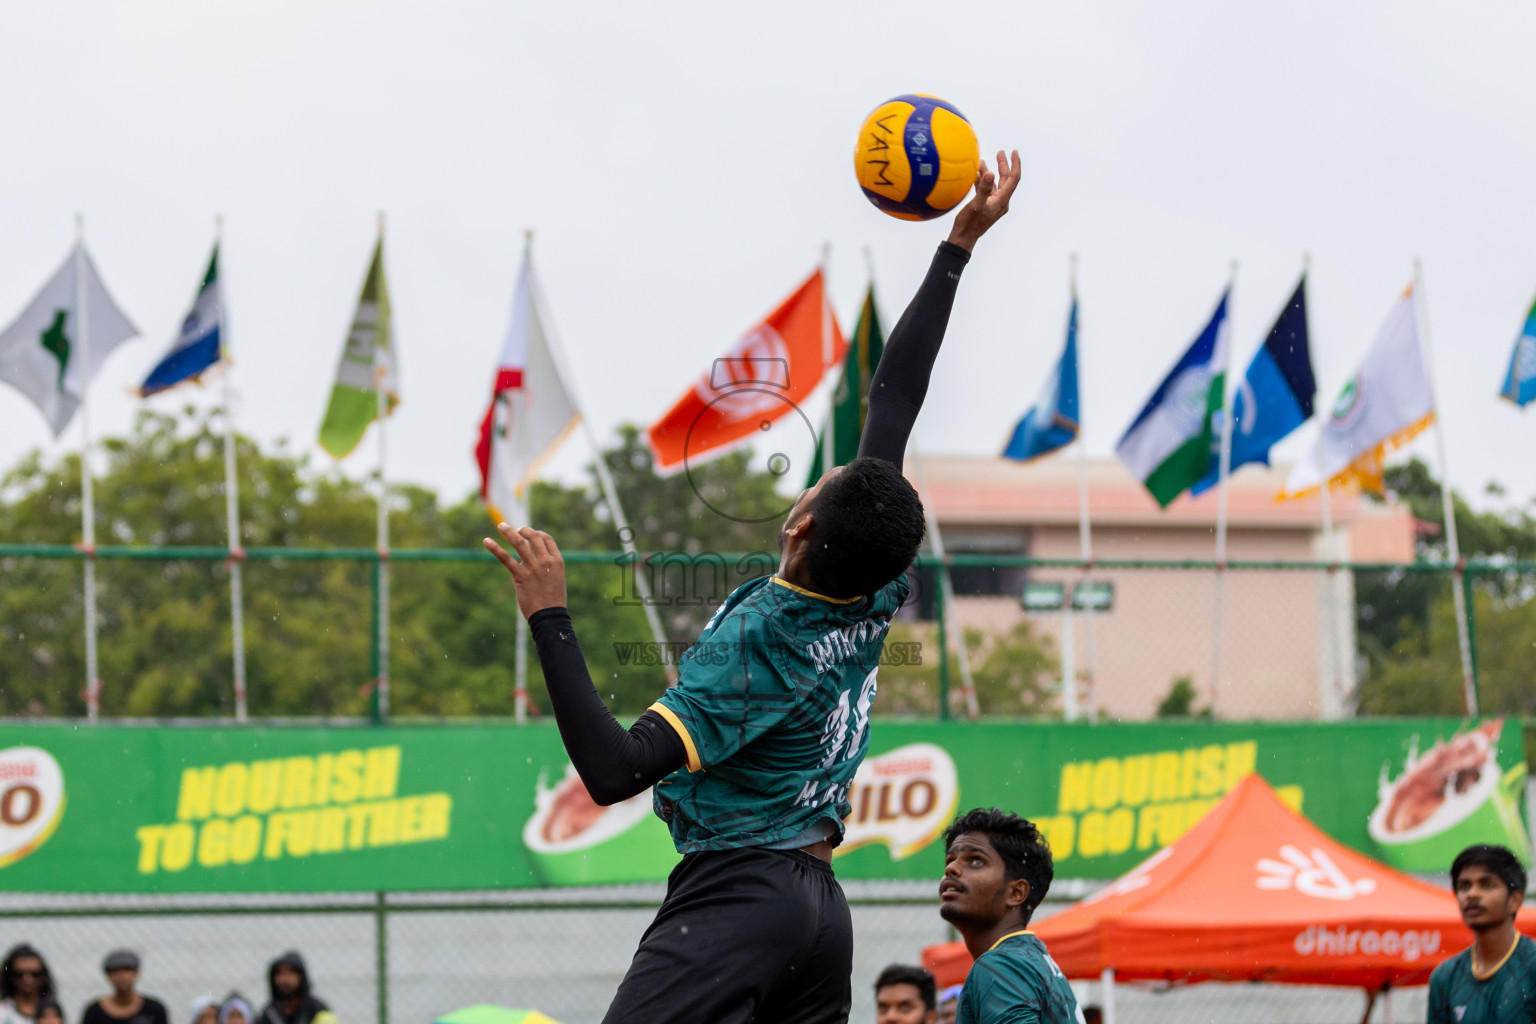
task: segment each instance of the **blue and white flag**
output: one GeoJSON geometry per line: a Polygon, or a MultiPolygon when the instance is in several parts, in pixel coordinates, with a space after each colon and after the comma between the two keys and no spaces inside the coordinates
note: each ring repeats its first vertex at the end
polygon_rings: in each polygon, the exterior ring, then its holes
{"type": "Polygon", "coordinates": [[[1536,399],[1536,303],[1533,303],[1516,343],[1500,392],[1501,396],[1522,407],[1536,399]]]}
{"type": "Polygon", "coordinates": [[[142,397],[147,397],[190,380],[194,381],[223,358],[221,327],[222,301],[217,272],[218,249],[216,244],[206,272],[190,310],[183,322],[179,334],[165,355],[150,372],[137,392],[142,397]]]}
{"type": "MultiPolygon", "coordinates": [[[[1287,304],[1281,312],[1237,387],[1228,473],[1247,463],[1269,464],[1270,448],[1312,416],[1316,389],[1311,362],[1303,276],[1287,304]]],[[[1192,494],[1200,494],[1218,484],[1220,453],[1216,445],[1208,472],[1192,489],[1192,494]]]]}
{"type": "Polygon", "coordinates": [[[1079,429],[1079,406],[1077,349],[1078,305],[1075,293],[1071,305],[1064,350],[1054,371],[1047,379],[1035,404],[1017,424],[1003,454],[1005,458],[1021,461],[1031,460],[1066,446],[1076,439],[1079,429]]]}

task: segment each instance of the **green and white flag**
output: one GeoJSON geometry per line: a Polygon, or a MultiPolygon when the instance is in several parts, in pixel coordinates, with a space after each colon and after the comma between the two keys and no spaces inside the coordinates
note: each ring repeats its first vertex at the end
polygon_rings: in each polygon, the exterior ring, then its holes
{"type": "Polygon", "coordinates": [[[138,335],[138,330],[112,300],[87,253],[78,245],[54,276],[0,337],[0,379],[16,388],[38,407],[57,439],[72,419],[88,384],[118,345],[138,335]],[[77,306],[83,289],[88,336],[80,336],[81,311],[77,306]],[[77,288],[77,273],[84,273],[84,289],[77,288]]]}
{"type": "Polygon", "coordinates": [[[1117,456],[1145,485],[1160,506],[1165,507],[1206,475],[1214,458],[1219,458],[1219,414],[1224,404],[1228,340],[1229,285],[1206,327],[1155,391],[1116,447],[1117,456]]]}
{"type": "Polygon", "coordinates": [[[377,243],[338,368],[336,379],[319,437],[322,447],[336,458],[343,458],[355,449],[378,413],[377,387],[382,387],[387,397],[387,413],[391,413],[398,402],[398,384],[392,334],[390,306],[382,259],[382,233],[377,243]]]}
{"type": "MultiPolygon", "coordinates": [[[[857,455],[868,410],[868,395],[871,379],[883,352],[884,336],[876,307],[872,283],[867,291],[856,322],[841,376],[833,391],[832,412],[834,456],[835,464],[841,466],[853,461],[857,455]]],[[[825,452],[824,434],[818,440],[805,487],[813,487],[823,474],[823,459],[825,452]]]]}

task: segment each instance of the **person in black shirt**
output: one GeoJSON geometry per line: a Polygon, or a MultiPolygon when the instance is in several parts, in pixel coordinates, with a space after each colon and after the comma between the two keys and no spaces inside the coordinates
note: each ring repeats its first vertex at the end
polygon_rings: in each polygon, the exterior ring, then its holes
{"type": "Polygon", "coordinates": [[[311,995],[306,965],[297,951],[287,951],[269,965],[269,983],[271,1000],[262,1013],[258,1024],[335,1024],[336,1018],[325,1003],[311,995]]]}
{"type": "Polygon", "coordinates": [[[113,989],[113,993],[94,1001],[86,1007],[82,1015],[81,1024],[168,1024],[168,1015],[165,1007],[160,1001],[137,992],[135,987],[139,976],[140,960],[136,954],[128,950],[115,950],[107,955],[103,963],[103,969],[113,989]]]}

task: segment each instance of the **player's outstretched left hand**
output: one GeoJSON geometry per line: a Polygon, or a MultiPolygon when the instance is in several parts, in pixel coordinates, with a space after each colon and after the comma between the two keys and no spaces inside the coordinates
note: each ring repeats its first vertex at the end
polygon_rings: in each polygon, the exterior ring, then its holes
{"type": "Polygon", "coordinates": [[[979,163],[974,197],[957,213],[948,241],[969,251],[973,249],[976,241],[994,224],[1008,212],[1009,201],[1021,179],[1021,162],[1018,152],[1014,149],[1009,160],[1002,150],[997,152],[997,174],[991,172],[984,159],[979,163]]]}
{"type": "Polygon", "coordinates": [[[513,579],[519,608],[525,620],[541,609],[565,606],[567,601],[564,563],[554,539],[546,533],[527,527],[517,529],[504,522],[498,525],[498,531],[518,554],[516,559],[492,539],[486,537],[482,543],[506,568],[513,579]]]}

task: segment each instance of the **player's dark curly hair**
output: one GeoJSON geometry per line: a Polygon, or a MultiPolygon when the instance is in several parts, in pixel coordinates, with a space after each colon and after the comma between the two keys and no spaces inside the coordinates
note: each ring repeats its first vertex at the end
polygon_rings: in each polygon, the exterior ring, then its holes
{"type": "Polygon", "coordinates": [[[807,559],[808,572],[821,593],[834,598],[854,598],[872,593],[901,576],[916,557],[925,532],[924,509],[916,491],[894,464],[883,459],[860,457],[844,466],[823,484],[810,509],[814,517],[814,531],[807,559]]]}
{"type": "Polygon", "coordinates": [[[1483,867],[1500,878],[1512,892],[1525,893],[1527,884],[1527,873],[1513,852],[1503,846],[1484,844],[1475,844],[1461,851],[1454,860],[1450,872],[1451,885],[1454,892],[1460,873],[1467,867],[1475,865],[1483,867]]]}
{"type": "Polygon", "coordinates": [[[57,995],[51,973],[41,954],[33,947],[25,942],[12,947],[0,964],[0,998],[11,999],[16,993],[16,961],[25,958],[36,958],[41,966],[41,975],[38,993],[40,997],[52,997],[57,995]]]}
{"type": "Polygon", "coordinates": [[[874,985],[876,993],[885,987],[901,984],[910,984],[917,988],[926,1009],[932,1011],[936,1009],[936,984],[934,976],[925,968],[908,965],[894,964],[885,968],[878,977],[874,985]]]}
{"type": "Polygon", "coordinates": [[[946,852],[958,836],[965,833],[985,834],[1003,861],[1008,880],[1024,879],[1029,885],[1029,893],[1023,908],[1024,922],[1028,923],[1034,911],[1047,894],[1054,875],[1053,860],[1049,845],[1034,823],[996,808],[975,808],[958,817],[946,830],[944,838],[946,852]]]}

